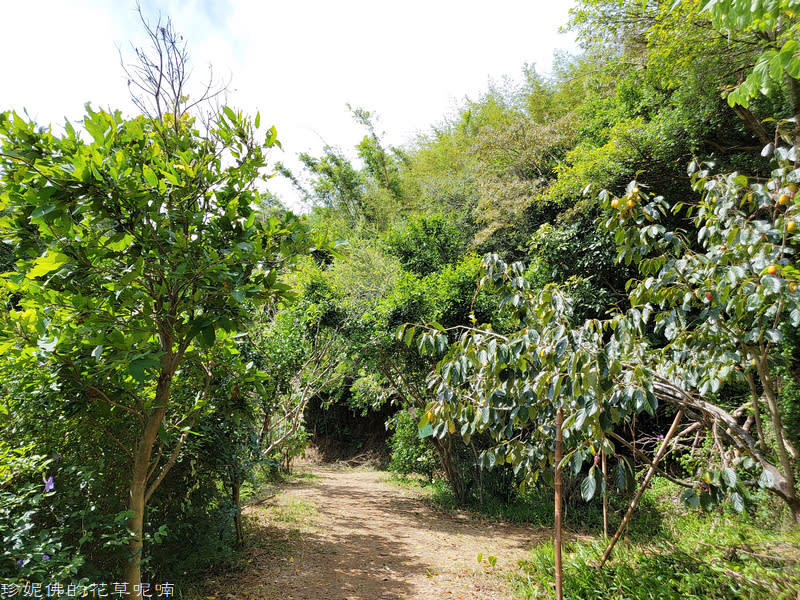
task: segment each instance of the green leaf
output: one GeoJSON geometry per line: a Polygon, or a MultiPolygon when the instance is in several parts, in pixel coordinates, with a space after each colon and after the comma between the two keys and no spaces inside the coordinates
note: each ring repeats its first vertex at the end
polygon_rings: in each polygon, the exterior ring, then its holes
{"type": "Polygon", "coordinates": [[[590,501],[594,497],[597,485],[596,479],[593,473],[589,472],[591,473],[585,478],[581,484],[581,495],[585,501],[590,501]]]}
{"type": "Polygon", "coordinates": [[[200,340],[202,345],[206,348],[211,347],[214,343],[216,339],[215,328],[213,324],[211,324],[200,329],[200,340]]]}
{"type": "Polygon", "coordinates": [[[226,117],[233,123],[235,123],[237,119],[236,115],[232,109],[227,106],[223,106],[223,111],[226,117]]]}
{"type": "Polygon", "coordinates": [[[140,358],[129,363],[128,368],[129,373],[140,383],[144,382],[146,378],[146,370],[150,368],[158,368],[162,365],[159,361],[149,358],[140,358]]]}
{"type": "Polygon", "coordinates": [[[48,204],[42,205],[37,207],[31,214],[31,219],[39,218],[48,214],[56,208],[54,204],[48,204]]]}
{"type": "Polygon", "coordinates": [[[422,439],[433,436],[433,429],[432,424],[428,423],[426,425],[418,429],[418,438],[422,439]]]}
{"type": "Polygon", "coordinates": [[[736,472],[732,468],[728,467],[723,470],[721,474],[721,480],[727,487],[732,488],[737,484],[737,479],[736,472]]]}
{"type": "Polygon", "coordinates": [[[693,508],[697,508],[700,503],[700,499],[697,495],[694,489],[685,489],[681,496],[682,501],[690,507],[693,508]]]}
{"type": "Polygon", "coordinates": [[[178,180],[177,176],[170,172],[165,170],[161,170],[161,172],[168,182],[174,186],[179,186],[180,184],[179,180],[178,180]]]}
{"type": "Polygon", "coordinates": [[[614,482],[617,488],[622,491],[626,490],[627,486],[627,471],[623,462],[620,461],[615,467],[614,472],[614,482]]]}
{"type": "Polygon", "coordinates": [[[758,485],[762,488],[772,488],[774,484],[774,478],[773,474],[769,471],[765,469],[762,472],[758,480],[758,485]]]}
{"type": "Polygon", "coordinates": [[[781,282],[779,278],[772,275],[766,274],[761,278],[761,282],[765,289],[773,293],[778,293],[781,287],[781,282]]]}
{"type": "Polygon", "coordinates": [[[26,274],[26,278],[33,279],[47,274],[61,267],[61,266],[69,261],[69,257],[63,254],[56,252],[48,252],[47,254],[37,259],[34,263],[33,267],[26,274]]]}
{"type": "Polygon", "coordinates": [[[743,497],[737,492],[731,492],[730,499],[733,507],[736,512],[740,513],[744,510],[745,506],[743,497]]]}
{"type": "Polygon", "coordinates": [[[158,179],[153,169],[146,164],[143,164],[142,170],[143,176],[148,184],[149,185],[154,188],[158,188],[158,179]]]}

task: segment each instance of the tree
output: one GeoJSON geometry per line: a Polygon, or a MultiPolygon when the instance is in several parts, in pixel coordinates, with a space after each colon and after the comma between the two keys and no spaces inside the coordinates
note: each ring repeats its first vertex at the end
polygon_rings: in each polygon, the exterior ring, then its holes
{"type": "Polygon", "coordinates": [[[654,377],[678,390],[662,388],[664,398],[694,410],[695,419],[708,423],[723,422],[727,426],[721,430],[736,451],[721,458],[723,469],[742,463],[744,456],[763,470],[758,484],[782,498],[790,508],[795,522],[800,525],[800,501],[795,479],[796,452],[785,433],[775,374],[778,344],[783,337],[782,328],[800,326],[799,272],[795,255],[798,243],[797,225],[800,203],[795,198],[800,172],[783,161],[765,184],[736,173],[711,177],[709,170],[693,167],[695,187],[704,194],[701,202],[692,207],[697,239],[691,240],[684,231],[668,229],[656,222],[664,207],[661,198],[649,199],[632,184],[629,194],[615,202],[604,195],[606,206],[613,210],[605,225],[615,232],[620,260],[637,263],[644,279],[631,288],[630,297],[633,309],[649,316],[667,343],[650,348],[654,377]],[[738,380],[746,383],[751,396],[745,406],[752,417],[752,424],[743,424],[733,415],[744,412],[719,407],[709,395],[717,393],[724,383],[738,380]],[[761,421],[762,412],[768,416],[768,424],[761,421]]]}
{"type": "Polygon", "coordinates": [[[141,582],[145,510],[149,499],[174,465],[198,415],[207,408],[214,348],[229,343],[248,320],[247,299],[266,301],[284,295],[289,287],[277,280],[280,271],[311,243],[304,225],[291,214],[260,218],[260,195],[256,187],[266,165],[266,152],[277,143],[275,128],[269,129],[263,142],[256,139],[258,123],[227,107],[196,118],[189,109],[210,97],[208,93],[191,102],[186,95],[186,52],[170,22],[147,28],[156,58],[140,52],[139,89],[153,101],[153,108],[135,118],[88,108],[83,125],[92,141],[86,142],[68,122],[62,136],[11,113],[0,114],[0,169],[2,185],[0,230],[17,257],[14,270],[2,276],[2,285],[13,297],[3,321],[2,350],[36,354],[60,379],[63,391],[85,407],[102,406],[100,425],[130,460],[128,487],[130,554],[124,577],[131,587],[141,582]],[[175,376],[190,359],[205,374],[193,383],[195,394],[189,407],[173,401],[171,393],[175,376]]]}

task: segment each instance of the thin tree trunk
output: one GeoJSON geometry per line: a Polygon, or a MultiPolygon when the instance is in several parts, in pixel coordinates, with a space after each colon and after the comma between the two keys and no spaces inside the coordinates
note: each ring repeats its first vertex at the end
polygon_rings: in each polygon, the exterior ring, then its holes
{"type": "MultiPolygon", "coordinates": [[[[129,544],[129,561],[124,571],[124,578],[128,585],[129,600],[141,600],[141,563],[143,556],[143,525],[148,496],[147,481],[151,466],[153,447],[167,410],[171,385],[172,373],[162,369],[156,388],[154,404],[157,408],[147,417],[142,434],[136,446],[129,490],[129,509],[133,513],[128,522],[128,528],[132,535],[129,544]]],[[[171,356],[162,357],[162,364],[171,364],[171,356]]]]}
{"type": "Polygon", "coordinates": [[[562,477],[561,461],[563,454],[563,440],[562,435],[563,413],[563,408],[559,407],[556,413],[555,463],[554,485],[555,489],[554,500],[554,539],[553,543],[554,549],[555,580],[556,596],[556,600],[563,600],[562,573],[562,477]]]}
{"type": "Polygon", "coordinates": [[[608,540],[608,497],[607,474],[607,465],[605,452],[601,448],[601,467],[603,479],[603,523],[604,539],[608,540]]]}
{"type": "Polygon", "coordinates": [[[238,474],[234,476],[232,483],[232,501],[235,507],[234,521],[236,540],[236,546],[240,548],[243,546],[244,542],[243,530],[241,516],[241,508],[240,495],[242,482],[238,474]]]}
{"type": "Polygon", "coordinates": [[[613,538],[609,543],[602,557],[599,566],[602,567],[608,560],[615,545],[621,536],[627,526],[636,507],[637,507],[642,495],[656,471],[659,462],[665,453],[668,443],[676,431],[680,421],[683,416],[683,411],[681,408],[676,415],[671,427],[664,439],[641,485],[637,491],[620,525],[613,538]]]}
{"type": "Polygon", "coordinates": [[[770,415],[773,432],[775,439],[780,463],[786,482],[787,499],[795,524],[800,526],[800,498],[798,498],[793,470],[794,466],[788,452],[782,421],[777,403],[777,397],[773,383],[770,377],[764,359],[757,361],[756,365],[764,391],[770,415]]]}
{"type": "MultiPolygon", "coordinates": [[[[128,522],[128,528],[132,535],[129,544],[129,561],[124,570],[124,578],[129,587],[128,591],[133,599],[141,596],[135,595],[135,590],[139,589],[141,581],[141,564],[143,545],[143,527],[145,504],[144,498],[145,490],[146,464],[143,472],[139,465],[141,464],[138,459],[135,464],[129,489],[130,496],[129,501],[129,510],[133,513],[128,522]]],[[[139,454],[137,451],[137,460],[139,454]]]]}
{"type": "Polygon", "coordinates": [[[761,121],[748,109],[740,105],[735,105],[733,109],[735,113],[742,121],[751,132],[759,141],[764,146],[771,143],[772,139],[761,121]]]}
{"type": "Polygon", "coordinates": [[[752,376],[752,372],[746,372],[745,377],[751,392],[751,402],[754,420],[756,427],[756,431],[758,438],[757,443],[762,452],[765,448],[766,441],[764,437],[764,430],[762,425],[759,402],[760,398],[754,381],[752,376]]]}
{"type": "Polygon", "coordinates": [[[454,498],[457,504],[464,504],[466,500],[466,488],[463,476],[453,463],[452,456],[452,442],[449,435],[443,439],[431,438],[439,456],[446,477],[453,491],[454,498]]]}

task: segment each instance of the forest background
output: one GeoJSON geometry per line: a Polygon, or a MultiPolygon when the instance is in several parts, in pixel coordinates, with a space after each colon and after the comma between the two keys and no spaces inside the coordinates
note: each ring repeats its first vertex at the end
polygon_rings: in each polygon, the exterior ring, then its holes
{"type": "MultiPolygon", "coordinates": [[[[330,145],[320,155],[300,154],[304,172],[266,163],[269,149],[279,143],[276,130],[216,102],[216,87],[187,98],[184,42],[168,23],[150,28],[152,47],[139,54],[130,74],[140,116],[88,110],[81,133],[68,126],[62,135],[9,111],[0,116],[2,327],[0,370],[0,577],[10,582],[70,580],[179,581],[230,560],[245,541],[240,516],[243,491],[265,474],[278,473],[313,440],[328,458],[388,445],[387,460],[394,471],[443,477],[454,504],[539,503],[600,503],[612,524],[627,523],[625,512],[656,472],[674,486],[691,514],[722,510],[725,522],[769,535],[794,535],[800,518],[797,449],[800,439],[798,215],[797,119],[800,114],[800,64],[796,2],[585,2],[576,5],[568,25],[580,38],[582,54],[558,57],[547,80],[529,66],[519,87],[493,87],[407,147],[388,146],[372,112],[351,108],[365,135],[354,154],[330,145]],[[290,214],[261,183],[273,169],[314,205],[303,219],[290,214]]],[[[796,556],[722,587],[706,572],[709,597],[791,593],[796,556]]]]}

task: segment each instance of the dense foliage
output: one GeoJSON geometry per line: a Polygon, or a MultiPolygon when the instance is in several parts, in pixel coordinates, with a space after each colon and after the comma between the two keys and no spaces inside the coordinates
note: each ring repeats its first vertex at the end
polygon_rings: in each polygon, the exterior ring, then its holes
{"type": "MultiPolygon", "coordinates": [[[[486,507],[555,499],[557,532],[563,503],[602,511],[608,545],[579,547],[567,563],[568,594],[591,598],[595,585],[637,598],[640,573],[653,567],[648,552],[625,549],[621,564],[594,578],[589,553],[604,565],[656,473],[670,481],[689,518],[719,510],[726,527],[757,518],[764,531],[800,524],[800,337],[800,211],[797,122],[800,117],[799,2],[582,0],[567,23],[583,45],[579,56],[557,56],[549,79],[527,64],[519,85],[493,86],[405,148],[388,147],[373,112],[350,109],[366,135],[353,150],[325,146],[321,156],[301,154],[302,174],[275,165],[313,205],[306,220],[286,213],[260,185],[277,132],[227,107],[202,114],[184,97],[151,86],[159,64],[142,52],[137,117],[88,109],[82,129],[56,134],[10,111],[0,115],[0,298],[7,308],[0,320],[0,577],[15,581],[78,580],[125,571],[127,582],[176,578],[229,561],[246,537],[240,517],[242,489],[259,474],[283,471],[311,440],[334,456],[375,454],[397,473],[444,480],[455,504],[486,507]]],[[[702,595],[719,572],[694,568],[685,544],[658,555],[688,577],[669,593],[702,595]]],[[[552,547],[537,551],[529,565],[527,594],[548,596],[550,577],[561,578],[559,534],[552,547]]],[[[783,592],[784,579],[755,576],[757,585],[738,580],[710,597],[783,592]]],[[[184,61],[179,40],[170,27],[150,29],[157,53],[184,61]]]]}

